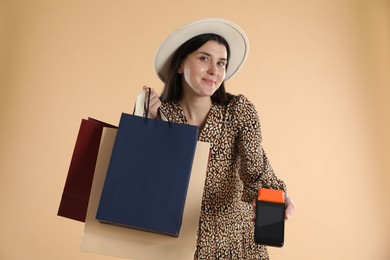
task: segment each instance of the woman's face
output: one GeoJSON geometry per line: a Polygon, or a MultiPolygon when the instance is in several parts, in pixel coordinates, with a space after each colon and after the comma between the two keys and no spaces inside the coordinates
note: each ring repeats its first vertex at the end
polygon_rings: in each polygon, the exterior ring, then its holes
{"type": "Polygon", "coordinates": [[[183,89],[183,94],[185,95],[206,96],[211,97],[213,94],[220,86],[224,80],[226,75],[227,55],[227,51],[225,46],[215,41],[209,41],[207,42],[194,52],[189,54],[183,61],[179,67],[178,73],[182,75],[183,89]]]}

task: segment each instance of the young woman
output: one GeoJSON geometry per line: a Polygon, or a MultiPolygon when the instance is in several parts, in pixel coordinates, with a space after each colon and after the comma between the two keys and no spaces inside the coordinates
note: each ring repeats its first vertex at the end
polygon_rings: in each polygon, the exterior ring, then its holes
{"type": "MultiPolygon", "coordinates": [[[[160,47],[156,55],[155,62],[156,72],[165,84],[160,98],[151,88],[150,108],[149,117],[156,118],[158,109],[171,121],[199,126],[199,140],[210,143],[211,148],[201,212],[196,249],[194,259],[269,259],[266,247],[254,244],[253,203],[257,196],[257,191],[260,187],[287,190],[284,182],[277,178],[271,167],[261,144],[262,139],[259,118],[254,106],[244,95],[233,95],[226,92],[224,82],[229,78],[241,67],[248,53],[247,39],[243,31],[236,25],[224,19],[205,19],[189,24],[170,35],[160,47]]],[[[287,196],[285,218],[287,219],[294,209],[294,202],[287,196]]],[[[145,91],[150,88],[144,86],[145,91]]]]}

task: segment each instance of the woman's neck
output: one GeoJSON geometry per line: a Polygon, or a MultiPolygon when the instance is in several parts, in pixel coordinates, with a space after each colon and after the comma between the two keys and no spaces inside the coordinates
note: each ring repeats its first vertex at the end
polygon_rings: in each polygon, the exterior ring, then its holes
{"type": "Polygon", "coordinates": [[[193,98],[184,98],[182,99],[178,102],[182,109],[187,120],[189,124],[198,126],[200,128],[204,126],[205,122],[206,122],[207,116],[210,110],[212,102],[210,97],[203,97],[195,98],[191,97],[193,98]]]}

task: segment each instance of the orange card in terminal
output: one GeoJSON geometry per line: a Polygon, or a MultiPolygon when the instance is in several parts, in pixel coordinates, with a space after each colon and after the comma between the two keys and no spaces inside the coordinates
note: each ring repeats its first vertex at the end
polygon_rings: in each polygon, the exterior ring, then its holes
{"type": "Polygon", "coordinates": [[[271,202],[280,203],[284,204],[284,191],[280,190],[276,190],[264,188],[260,188],[258,191],[258,200],[271,202]]]}

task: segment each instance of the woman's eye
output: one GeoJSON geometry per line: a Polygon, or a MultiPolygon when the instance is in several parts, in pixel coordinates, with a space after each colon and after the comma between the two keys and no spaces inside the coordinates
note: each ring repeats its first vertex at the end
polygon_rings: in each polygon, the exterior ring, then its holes
{"type": "Polygon", "coordinates": [[[225,61],[221,61],[216,64],[220,67],[225,67],[226,66],[226,62],[225,61]]]}
{"type": "Polygon", "coordinates": [[[209,60],[210,59],[206,56],[201,56],[200,59],[201,61],[208,62],[209,60]]]}

